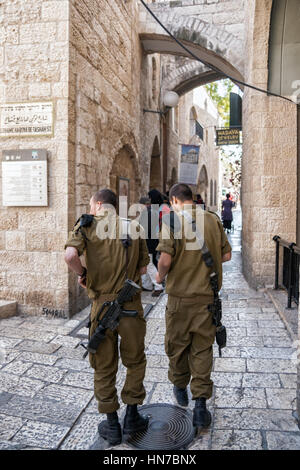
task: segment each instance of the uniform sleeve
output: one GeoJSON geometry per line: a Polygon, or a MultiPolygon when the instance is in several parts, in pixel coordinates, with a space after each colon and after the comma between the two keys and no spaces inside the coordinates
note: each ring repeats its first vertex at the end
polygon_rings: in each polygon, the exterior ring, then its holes
{"type": "Polygon", "coordinates": [[[232,249],[232,248],[225,233],[224,229],[221,222],[219,218],[217,220],[219,228],[221,235],[221,250],[222,256],[223,256],[233,250],[232,249]]]}
{"type": "Polygon", "coordinates": [[[146,242],[144,238],[140,237],[139,242],[139,260],[138,267],[140,268],[144,267],[148,265],[150,261],[148,250],[146,242]]]}
{"type": "Polygon", "coordinates": [[[162,226],[159,236],[159,243],[156,249],[156,251],[166,253],[174,257],[175,253],[175,245],[174,236],[170,228],[167,224],[163,223],[162,226]]]}
{"type": "Polygon", "coordinates": [[[79,229],[79,224],[77,224],[74,228],[72,232],[70,232],[69,237],[64,247],[65,250],[68,247],[73,247],[77,249],[79,257],[80,256],[81,256],[86,246],[86,242],[81,232],[79,231],[77,232],[78,227],[79,229]]]}

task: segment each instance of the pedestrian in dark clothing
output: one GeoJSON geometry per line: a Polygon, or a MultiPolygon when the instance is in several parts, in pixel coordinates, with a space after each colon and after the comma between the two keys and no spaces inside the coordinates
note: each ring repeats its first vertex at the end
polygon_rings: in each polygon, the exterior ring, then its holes
{"type": "Polygon", "coordinates": [[[159,242],[159,237],[160,217],[162,214],[159,209],[163,202],[163,198],[160,192],[155,189],[151,189],[148,193],[151,202],[151,206],[148,210],[148,237],[146,241],[147,243],[149,254],[152,254],[153,263],[156,268],[158,263],[157,260],[157,255],[156,248],[159,242]]]}
{"type": "Polygon", "coordinates": [[[233,219],[232,209],[234,206],[234,202],[230,200],[230,194],[226,194],[226,201],[225,199],[222,203],[222,216],[223,226],[225,230],[226,230],[228,234],[231,230],[231,226],[233,219]]]}

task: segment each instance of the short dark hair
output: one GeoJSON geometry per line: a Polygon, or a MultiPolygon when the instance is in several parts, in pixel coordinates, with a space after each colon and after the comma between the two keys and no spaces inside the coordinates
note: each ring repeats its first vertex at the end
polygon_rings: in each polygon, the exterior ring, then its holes
{"type": "Polygon", "coordinates": [[[163,198],[160,192],[161,191],[159,191],[155,189],[151,189],[148,193],[148,195],[151,201],[151,204],[156,204],[161,205],[163,202],[163,198]]]}
{"type": "Polygon", "coordinates": [[[188,185],[183,183],[180,183],[173,185],[169,193],[170,202],[171,201],[174,196],[182,202],[189,201],[193,199],[193,196],[192,191],[188,185]]]}
{"type": "Polygon", "coordinates": [[[116,208],[117,206],[117,198],[115,193],[109,189],[101,189],[94,194],[93,199],[97,202],[99,201],[103,203],[103,204],[107,204],[111,205],[116,208]]]}
{"type": "Polygon", "coordinates": [[[230,197],[230,193],[228,193],[227,195],[226,193],[226,198],[229,199],[230,197]]]}

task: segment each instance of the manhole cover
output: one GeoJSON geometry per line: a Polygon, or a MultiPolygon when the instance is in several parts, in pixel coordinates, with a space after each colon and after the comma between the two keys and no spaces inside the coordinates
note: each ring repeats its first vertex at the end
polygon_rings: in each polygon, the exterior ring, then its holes
{"type": "Polygon", "coordinates": [[[143,415],[149,415],[149,425],[147,431],[136,433],[128,438],[126,443],[131,446],[138,449],[161,450],[177,450],[186,448],[192,441],[195,437],[195,429],[192,423],[192,412],[170,404],[154,404],[140,407],[139,410],[143,415]]]}

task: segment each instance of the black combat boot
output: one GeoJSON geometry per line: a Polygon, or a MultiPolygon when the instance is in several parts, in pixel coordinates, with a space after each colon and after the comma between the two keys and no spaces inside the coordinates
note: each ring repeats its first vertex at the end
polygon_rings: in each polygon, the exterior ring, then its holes
{"type": "Polygon", "coordinates": [[[173,391],[174,395],[177,401],[180,406],[187,407],[189,402],[188,397],[187,390],[185,387],[184,389],[180,388],[175,385],[174,384],[173,391]]]}
{"type": "Polygon", "coordinates": [[[133,433],[142,431],[146,430],[148,426],[149,418],[145,416],[140,415],[137,409],[137,405],[127,405],[126,413],[125,415],[123,429],[123,433],[126,434],[133,434],[133,433]]]}
{"type": "Polygon", "coordinates": [[[107,420],[101,422],[98,427],[98,431],[100,436],[104,439],[108,441],[109,445],[113,446],[118,445],[120,444],[122,440],[122,436],[121,427],[119,423],[118,418],[117,412],[112,412],[114,413],[108,413],[107,416],[107,420]]]}
{"type": "Polygon", "coordinates": [[[193,425],[196,427],[204,428],[209,426],[211,423],[211,413],[207,410],[206,405],[206,399],[204,398],[197,398],[195,402],[195,407],[193,413],[193,425]]]}

